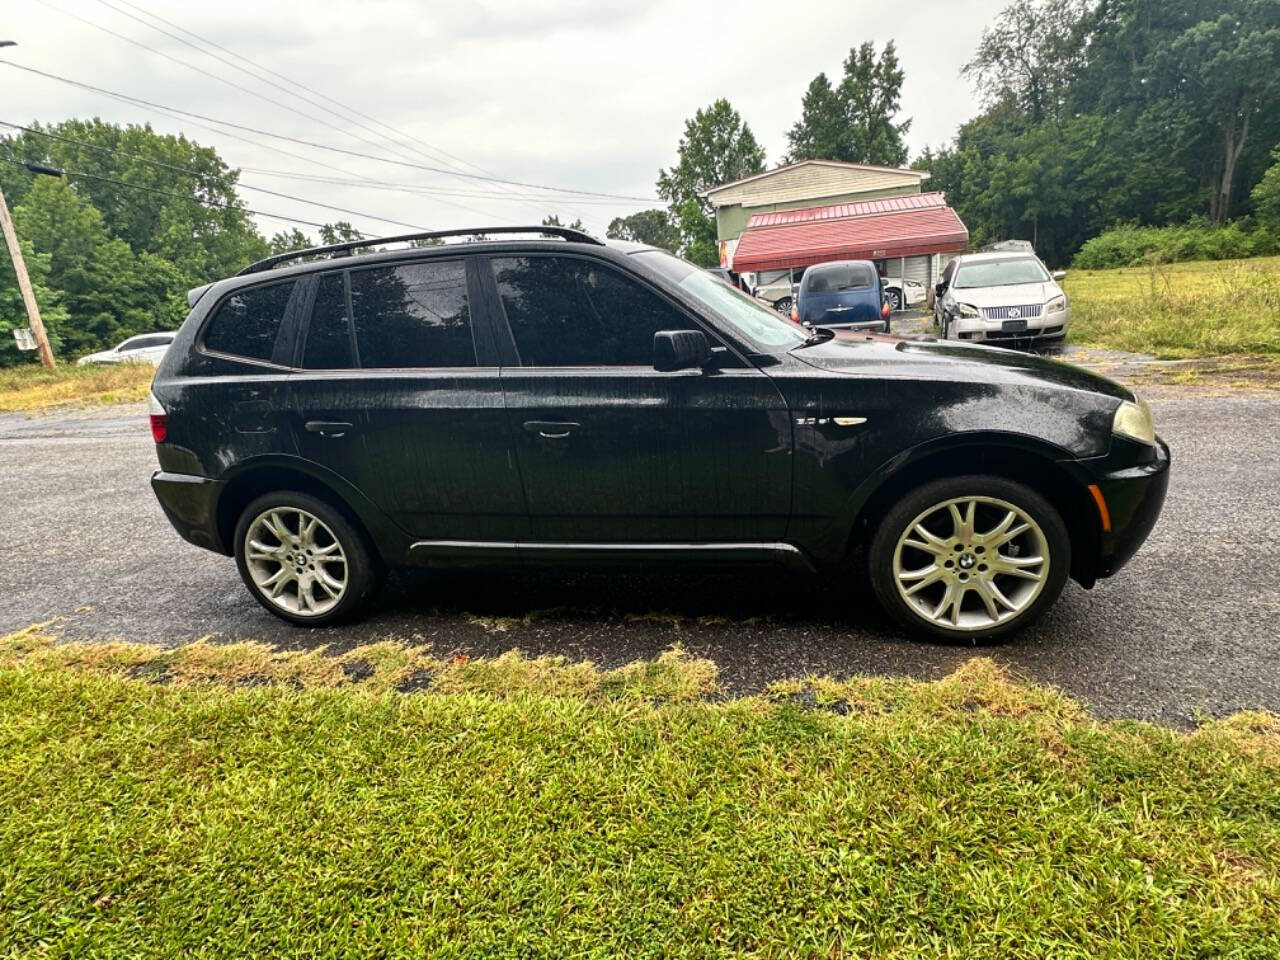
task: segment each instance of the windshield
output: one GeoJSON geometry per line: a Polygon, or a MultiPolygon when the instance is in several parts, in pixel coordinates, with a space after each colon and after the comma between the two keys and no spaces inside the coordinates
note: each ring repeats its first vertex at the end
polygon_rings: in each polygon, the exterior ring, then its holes
{"type": "Polygon", "coordinates": [[[784,319],[774,310],[689,263],[664,251],[653,250],[635,254],[647,264],[678,284],[687,293],[706,306],[742,336],[761,348],[791,348],[805,340],[806,334],[800,328],[784,319]]]}
{"type": "Polygon", "coordinates": [[[1034,258],[1025,257],[1019,258],[975,262],[961,265],[957,272],[954,284],[955,288],[973,288],[1023,284],[1042,283],[1050,279],[1040,262],[1034,258]]]}
{"type": "Polygon", "coordinates": [[[836,265],[811,268],[807,280],[807,291],[811,293],[832,292],[836,291],[870,289],[873,285],[874,271],[870,265],[857,263],[847,263],[836,265]]]}

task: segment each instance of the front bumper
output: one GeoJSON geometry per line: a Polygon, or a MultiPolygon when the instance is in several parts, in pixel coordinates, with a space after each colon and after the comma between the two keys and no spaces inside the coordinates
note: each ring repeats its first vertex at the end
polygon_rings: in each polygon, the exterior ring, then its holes
{"type": "Polygon", "coordinates": [[[1070,322],[1070,307],[1065,310],[1025,320],[1025,329],[1005,329],[1011,322],[996,319],[955,317],[951,322],[957,339],[983,342],[1052,340],[1064,337],[1070,322]]]}
{"type": "Polygon", "coordinates": [[[151,477],[151,485],[166,516],[172,525],[183,538],[196,545],[225,554],[229,552],[220,535],[217,523],[217,502],[222,486],[219,482],[205,477],[158,471],[151,477]]]}
{"type": "Polygon", "coordinates": [[[1160,514],[1167,492],[1171,459],[1169,447],[1159,437],[1152,460],[1100,475],[1095,481],[1102,494],[1109,513],[1111,529],[1101,533],[1098,577],[1111,576],[1132,558],[1148,537],[1160,514]]]}

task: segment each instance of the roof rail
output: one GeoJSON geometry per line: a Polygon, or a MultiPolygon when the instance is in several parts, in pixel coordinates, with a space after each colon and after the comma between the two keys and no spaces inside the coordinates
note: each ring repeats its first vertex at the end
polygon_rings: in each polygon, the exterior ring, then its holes
{"type": "Polygon", "coordinates": [[[431,231],[351,241],[282,253],[255,262],[238,272],[238,276],[269,270],[284,262],[305,257],[328,255],[332,257],[349,256],[354,250],[390,243],[464,236],[484,236],[494,234],[517,234],[532,233],[558,237],[571,241],[603,245],[602,241],[580,230],[556,226],[498,226],[494,227],[431,231]]]}

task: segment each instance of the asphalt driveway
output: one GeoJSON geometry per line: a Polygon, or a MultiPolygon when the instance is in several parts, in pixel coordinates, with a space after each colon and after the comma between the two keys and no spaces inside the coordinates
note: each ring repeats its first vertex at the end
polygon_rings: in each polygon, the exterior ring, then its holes
{"type": "MultiPolygon", "coordinates": [[[[951,670],[974,650],[908,640],[885,620],[868,597],[838,584],[806,580],[783,573],[728,570],[634,574],[492,573],[395,575],[366,621],[348,627],[309,631],[285,626],[248,599],[231,561],[187,545],[169,528],[147,485],[155,457],[141,408],[114,408],[44,416],[0,415],[0,552],[0,634],[55,617],[58,636],[79,639],[121,639],[172,644],[211,634],[218,639],[260,639],[288,646],[349,645],[389,636],[479,656],[518,647],[529,654],[558,654],[611,666],[656,654],[673,643],[718,662],[725,685],[734,692],[754,692],[773,679],[812,673],[890,673],[934,678],[951,670]]],[[[1280,392],[1218,393],[1167,388],[1152,397],[1160,430],[1174,451],[1173,477],[1164,516],[1144,550],[1122,573],[1088,592],[1070,583],[1058,605],[1039,626],[991,652],[1023,675],[1060,686],[1101,713],[1187,723],[1200,711],[1215,714],[1246,708],[1280,709],[1280,392]]]]}

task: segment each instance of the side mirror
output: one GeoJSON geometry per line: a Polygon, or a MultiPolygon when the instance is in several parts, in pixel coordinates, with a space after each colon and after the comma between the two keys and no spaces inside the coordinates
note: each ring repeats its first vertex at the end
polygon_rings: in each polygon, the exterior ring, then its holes
{"type": "Polygon", "coordinates": [[[939,282],[934,286],[935,295],[939,297],[943,296],[945,292],[946,286],[945,282],[939,282]]]}
{"type": "Polygon", "coordinates": [[[706,335],[699,330],[677,330],[673,331],[659,331],[654,334],[653,352],[654,356],[653,365],[656,370],[663,372],[669,372],[693,368],[703,369],[710,360],[712,355],[710,343],[706,335]]]}
{"type": "Polygon", "coordinates": [[[1052,277],[1055,282],[1059,282],[1066,278],[1067,274],[1065,270],[1058,270],[1052,272],[1052,277]]]}

